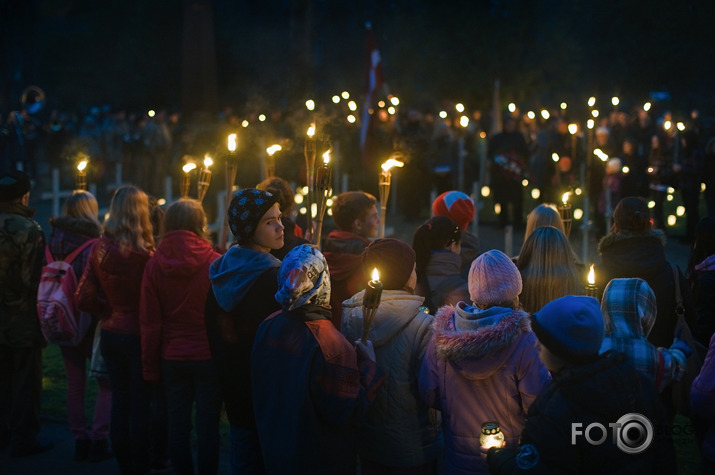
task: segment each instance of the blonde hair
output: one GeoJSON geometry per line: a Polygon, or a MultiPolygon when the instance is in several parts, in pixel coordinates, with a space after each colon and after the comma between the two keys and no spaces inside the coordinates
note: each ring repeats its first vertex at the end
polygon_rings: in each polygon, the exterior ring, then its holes
{"type": "Polygon", "coordinates": [[[150,219],[149,202],[147,195],[141,190],[134,186],[122,186],[116,190],[111,200],[109,213],[104,226],[104,232],[119,242],[122,247],[127,246],[140,251],[154,250],[154,243],[153,230],[150,219]]]}
{"type": "Polygon", "coordinates": [[[190,231],[202,238],[208,241],[209,240],[207,220],[203,207],[198,201],[191,199],[180,199],[169,206],[164,214],[161,224],[161,231],[162,235],[168,232],[178,230],[183,230],[190,231]]]}
{"type": "Polygon", "coordinates": [[[63,205],[63,215],[88,221],[96,225],[97,229],[101,230],[102,226],[98,218],[98,203],[95,197],[90,192],[83,190],[75,190],[65,201],[63,205]]]}
{"type": "Polygon", "coordinates": [[[519,298],[524,309],[531,313],[536,312],[549,302],[560,297],[580,293],[573,251],[569,242],[563,233],[554,227],[539,227],[527,238],[517,261],[517,266],[521,272],[523,288],[519,298]]]}
{"type": "Polygon", "coordinates": [[[525,241],[537,228],[545,226],[551,226],[559,230],[565,234],[565,229],[561,218],[557,208],[554,204],[544,203],[537,206],[528,214],[524,239],[525,241]]]}

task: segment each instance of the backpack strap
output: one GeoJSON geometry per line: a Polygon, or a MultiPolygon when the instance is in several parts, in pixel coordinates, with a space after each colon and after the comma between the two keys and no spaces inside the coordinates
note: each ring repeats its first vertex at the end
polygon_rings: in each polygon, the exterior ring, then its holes
{"type": "Polygon", "coordinates": [[[70,264],[74,261],[81,252],[89,246],[94,244],[98,239],[94,238],[86,241],[75,249],[74,251],[67,256],[65,258],[63,261],[70,264]]]}
{"type": "Polygon", "coordinates": [[[684,319],[685,309],[683,304],[683,300],[680,288],[680,275],[679,268],[674,263],[668,262],[671,268],[673,273],[675,292],[675,304],[676,302],[675,312],[679,319],[684,319]]]}

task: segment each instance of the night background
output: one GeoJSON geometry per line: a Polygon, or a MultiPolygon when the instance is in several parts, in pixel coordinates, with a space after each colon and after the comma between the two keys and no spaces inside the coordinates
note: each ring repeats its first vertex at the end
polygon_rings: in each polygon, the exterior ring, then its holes
{"type": "Polygon", "coordinates": [[[715,2],[695,1],[638,0],[613,2],[593,1],[472,0],[468,1],[420,0],[365,1],[289,0],[241,1],[217,0],[2,0],[0,14],[0,115],[17,109],[22,90],[33,84],[45,90],[48,108],[77,109],[106,104],[115,107],[144,109],[150,107],[180,110],[188,117],[196,111],[196,103],[209,113],[230,106],[243,113],[264,107],[277,108],[301,107],[307,97],[325,101],[345,89],[361,95],[365,87],[365,22],[371,20],[382,58],[386,84],[405,106],[436,112],[443,102],[463,102],[473,109],[490,109],[494,80],[501,80],[501,100],[529,107],[551,107],[563,101],[582,105],[591,94],[604,99],[619,95],[624,109],[648,100],[652,92],[666,92],[671,98],[659,106],[683,115],[696,106],[707,117],[715,104],[712,94],[715,2]]]}

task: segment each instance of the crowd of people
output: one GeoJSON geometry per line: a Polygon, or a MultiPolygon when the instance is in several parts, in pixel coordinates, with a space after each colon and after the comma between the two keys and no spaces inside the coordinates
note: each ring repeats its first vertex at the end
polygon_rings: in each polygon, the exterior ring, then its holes
{"type": "Polygon", "coordinates": [[[93,316],[78,344],[61,346],[67,377],[67,411],[77,461],[115,459],[120,473],[217,473],[220,454],[219,422],[224,409],[229,428],[232,473],[458,474],[475,473],[675,473],[677,466],[672,432],[675,416],[683,413],[694,427],[704,474],[715,468],[715,316],[712,303],[715,268],[715,217],[705,217],[694,227],[691,259],[684,273],[666,258],[663,233],[643,196],[626,196],[615,202],[612,230],[599,241],[598,290],[584,296],[583,267],[572,250],[556,206],[542,203],[526,215],[524,243],[517,256],[481,247],[468,228],[476,213],[473,200],[460,190],[446,190],[431,203],[432,216],[414,230],[412,243],[395,238],[377,238],[380,221],[376,198],[364,189],[339,194],[331,209],[335,226],[320,244],[311,244],[294,220],[292,189],[285,179],[274,177],[234,193],[226,212],[235,243],[224,250],[211,241],[205,212],[200,202],[185,197],[160,208],[139,186],[122,185],[113,194],[106,219],[100,222],[96,197],[79,189],[66,198],[61,216],[53,217],[48,240],[29,207],[31,177],[14,169],[0,176],[0,448],[10,447],[12,457],[25,457],[53,449],[53,443],[39,438],[43,335],[36,302],[44,264],[68,258],[78,281],[72,295],[78,309],[93,316]],[[84,416],[88,364],[100,384],[91,422],[84,416]],[[605,434],[606,428],[629,424],[635,414],[644,432],[605,434]],[[501,436],[500,443],[486,444],[480,435],[501,436]],[[604,427],[604,439],[597,439],[592,426],[604,427]],[[194,430],[198,459],[191,456],[194,430]],[[367,308],[365,302],[377,298],[379,305],[367,308]],[[693,397],[676,397],[684,390],[693,397]]]}

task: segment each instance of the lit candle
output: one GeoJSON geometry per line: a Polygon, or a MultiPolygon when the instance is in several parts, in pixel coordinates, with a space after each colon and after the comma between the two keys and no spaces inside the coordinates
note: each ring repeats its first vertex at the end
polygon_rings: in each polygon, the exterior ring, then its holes
{"type": "Polygon", "coordinates": [[[587,281],[588,283],[585,290],[586,290],[586,296],[597,297],[597,288],[595,282],[595,275],[594,264],[591,264],[590,269],[587,276],[587,281]]]}
{"type": "Polygon", "coordinates": [[[495,448],[500,448],[504,446],[505,440],[504,435],[501,431],[498,423],[493,421],[487,421],[481,425],[480,444],[483,448],[487,449],[497,447],[495,448]]]}
{"type": "Polygon", "coordinates": [[[182,198],[186,198],[189,196],[191,175],[192,171],[197,168],[196,163],[192,162],[187,162],[182,168],[184,173],[181,186],[181,190],[180,190],[182,198]]]}
{"type": "Polygon", "coordinates": [[[205,196],[207,191],[210,184],[212,172],[209,168],[213,163],[213,161],[209,155],[207,154],[204,159],[204,168],[201,170],[198,183],[198,200],[202,201],[205,196]]]}
{"type": "Polygon", "coordinates": [[[88,162],[85,158],[79,162],[77,166],[76,189],[79,190],[86,190],[87,185],[86,180],[86,169],[88,162]]]}
{"type": "Polygon", "coordinates": [[[363,299],[363,327],[362,340],[363,342],[367,341],[370,329],[377,309],[380,303],[383,286],[380,280],[379,272],[377,268],[374,268],[372,274],[372,279],[368,282],[363,299]]]}

